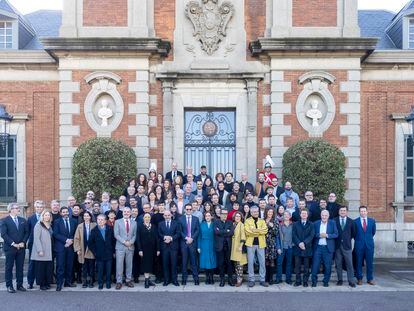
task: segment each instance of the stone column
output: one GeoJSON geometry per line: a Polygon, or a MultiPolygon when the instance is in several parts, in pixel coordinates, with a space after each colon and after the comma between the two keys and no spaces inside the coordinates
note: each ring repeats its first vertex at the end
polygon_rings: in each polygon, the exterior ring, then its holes
{"type": "Polygon", "coordinates": [[[171,165],[175,160],[173,156],[174,152],[173,147],[174,130],[173,123],[173,98],[172,91],[174,84],[173,80],[162,80],[163,100],[163,114],[164,112],[163,121],[163,166],[165,173],[170,169],[171,165]]]}
{"type": "MultiPolygon", "coordinates": [[[[258,85],[259,79],[246,79],[247,92],[248,98],[248,116],[249,114],[247,125],[247,147],[249,151],[251,148],[255,148],[255,151],[257,150],[257,107],[258,85]]],[[[256,179],[257,152],[252,151],[247,153],[247,173],[251,181],[256,179]]]]}

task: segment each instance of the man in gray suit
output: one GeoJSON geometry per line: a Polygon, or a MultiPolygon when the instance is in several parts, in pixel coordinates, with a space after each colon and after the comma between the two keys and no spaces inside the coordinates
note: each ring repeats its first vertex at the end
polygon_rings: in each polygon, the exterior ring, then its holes
{"type": "Polygon", "coordinates": [[[134,287],[132,280],[132,268],[133,264],[134,244],[136,239],[137,225],[134,220],[130,219],[131,213],[131,209],[128,207],[124,207],[123,212],[123,218],[116,220],[114,227],[114,236],[116,240],[116,248],[115,246],[116,254],[116,288],[117,290],[121,289],[122,285],[122,281],[124,269],[124,259],[125,261],[125,265],[126,285],[129,287],[134,287]]]}

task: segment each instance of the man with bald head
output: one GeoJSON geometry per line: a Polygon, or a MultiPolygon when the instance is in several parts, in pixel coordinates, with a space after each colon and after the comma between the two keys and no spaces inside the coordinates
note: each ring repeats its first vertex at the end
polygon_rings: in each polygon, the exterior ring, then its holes
{"type": "Polygon", "coordinates": [[[331,275],[331,269],[333,257],[335,250],[335,240],[338,236],[338,232],[335,221],[329,219],[329,211],[325,210],[321,210],[321,220],[315,222],[314,225],[315,232],[313,249],[314,249],[313,255],[312,270],[312,287],[317,287],[317,282],[318,274],[321,262],[322,262],[324,267],[324,271],[323,286],[328,288],[331,275]]]}
{"type": "Polygon", "coordinates": [[[183,173],[177,169],[177,163],[173,162],[171,166],[171,171],[167,172],[166,175],[165,179],[170,180],[171,184],[174,181],[175,177],[180,176],[183,178],[183,173]]]}

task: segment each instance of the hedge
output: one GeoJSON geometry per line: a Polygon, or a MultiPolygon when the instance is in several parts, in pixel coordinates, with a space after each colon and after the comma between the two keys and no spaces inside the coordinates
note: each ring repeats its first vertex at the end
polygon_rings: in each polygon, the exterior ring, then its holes
{"type": "Polygon", "coordinates": [[[95,198],[100,199],[102,193],[106,191],[113,196],[117,197],[121,195],[129,179],[136,176],[137,168],[136,157],[134,152],[131,147],[120,141],[109,138],[93,138],[81,144],[74,155],[72,173],[72,188],[73,194],[81,203],[89,189],[95,192],[95,198]]]}
{"type": "Polygon", "coordinates": [[[337,203],[344,203],[344,196],[346,189],[345,170],[346,164],[346,160],[344,155],[340,149],[326,141],[321,139],[312,139],[299,142],[289,148],[285,153],[283,157],[283,182],[290,181],[294,190],[302,197],[305,191],[309,190],[313,192],[315,198],[318,199],[322,198],[327,199],[330,192],[334,192],[337,196],[337,203]]]}

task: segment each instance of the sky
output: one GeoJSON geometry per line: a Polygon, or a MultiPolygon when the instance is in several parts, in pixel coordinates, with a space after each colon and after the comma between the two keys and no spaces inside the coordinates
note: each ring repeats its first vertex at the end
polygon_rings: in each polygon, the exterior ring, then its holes
{"type": "MultiPolygon", "coordinates": [[[[25,14],[41,9],[61,10],[62,6],[63,0],[8,0],[12,5],[22,13],[25,14]]],[[[384,9],[397,12],[403,7],[408,0],[359,0],[359,9],[384,9]]]]}

